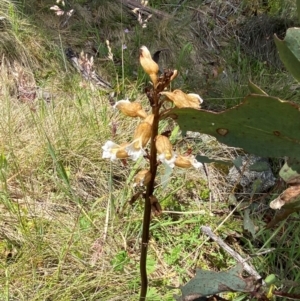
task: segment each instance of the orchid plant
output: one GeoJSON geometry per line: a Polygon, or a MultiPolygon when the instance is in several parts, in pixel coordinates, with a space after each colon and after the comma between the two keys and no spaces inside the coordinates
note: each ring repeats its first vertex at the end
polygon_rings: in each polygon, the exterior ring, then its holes
{"type": "Polygon", "coordinates": [[[149,240],[149,232],[151,217],[151,210],[155,213],[161,213],[161,208],[158,200],[155,194],[155,181],[157,174],[158,165],[162,164],[165,168],[169,170],[176,167],[183,168],[200,168],[203,164],[198,162],[193,155],[179,154],[172,145],[168,137],[165,133],[159,133],[159,123],[164,117],[168,110],[163,104],[167,101],[171,102],[178,108],[184,108],[189,107],[199,109],[203,101],[198,94],[187,94],[178,89],[169,92],[170,83],[175,79],[178,74],[178,70],[166,70],[161,74],[159,74],[159,65],[153,60],[150,52],[146,46],[141,46],[139,60],[143,69],[150,77],[152,85],[146,88],[145,92],[149,101],[152,110],[151,114],[147,114],[140,103],[136,102],[131,102],[127,99],[118,101],[114,106],[127,116],[141,119],[133,134],[132,141],[117,144],[112,141],[107,141],[103,147],[103,157],[112,161],[119,159],[130,159],[135,161],[142,157],[149,162],[149,168],[139,171],[134,178],[134,186],[139,186],[142,191],[138,195],[143,195],[145,200],[140,264],[141,284],[140,300],[145,300],[147,292],[148,282],[146,267],[147,252],[149,240]],[[150,153],[146,148],[150,143],[150,153]]]}

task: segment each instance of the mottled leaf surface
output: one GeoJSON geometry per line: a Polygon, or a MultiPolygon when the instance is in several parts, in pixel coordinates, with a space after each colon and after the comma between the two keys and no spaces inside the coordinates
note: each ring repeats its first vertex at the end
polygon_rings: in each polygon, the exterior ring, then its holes
{"type": "Polygon", "coordinates": [[[222,272],[218,272],[202,270],[197,270],[195,277],[192,279],[185,285],[181,288],[182,294],[182,300],[189,300],[189,296],[195,296],[200,297],[212,295],[227,291],[234,292],[236,291],[241,292],[252,292],[255,288],[255,283],[254,279],[250,278],[244,278],[241,276],[243,269],[242,265],[238,264],[237,266],[233,268],[228,271],[222,272]]]}

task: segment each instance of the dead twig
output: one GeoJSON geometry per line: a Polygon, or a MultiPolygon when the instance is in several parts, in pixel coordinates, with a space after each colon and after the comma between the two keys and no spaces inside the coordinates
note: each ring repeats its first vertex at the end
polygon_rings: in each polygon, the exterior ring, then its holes
{"type": "Polygon", "coordinates": [[[141,2],[140,2],[133,0],[117,0],[120,2],[126,7],[132,11],[133,10],[137,8],[138,8],[140,13],[147,16],[152,15],[154,15],[160,18],[166,18],[172,16],[162,11],[151,8],[147,6],[142,5],[141,2]]]}
{"type": "Polygon", "coordinates": [[[254,276],[256,280],[258,280],[262,278],[252,266],[246,262],[244,258],[243,258],[236,252],[225,243],[225,242],[212,232],[211,228],[206,226],[203,226],[200,228],[203,233],[208,236],[216,242],[217,242],[219,246],[220,246],[235,259],[240,263],[243,265],[244,270],[248,272],[250,275],[254,276]]]}

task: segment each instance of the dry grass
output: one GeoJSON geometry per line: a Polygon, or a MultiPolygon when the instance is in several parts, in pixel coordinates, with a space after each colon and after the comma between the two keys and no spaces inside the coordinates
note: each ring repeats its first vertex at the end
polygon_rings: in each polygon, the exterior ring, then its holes
{"type": "MultiPolygon", "coordinates": [[[[9,1],[3,1],[0,7],[12,26],[0,33],[0,50],[1,54],[0,70],[0,260],[0,300],[45,300],[49,301],[82,300],[137,300],[140,286],[138,266],[143,203],[139,201],[129,207],[128,202],[134,192],[130,184],[134,173],[144,163],[118,162],[112,164],[101,159],[102,146],[107,139],[120,143],[130,140],[138,120],[129,120],[112,109],[107,95],[90,87],[72,68],[63,55],[64,49],[69,46],[78,51],[84,50],[96,56],[95,63],[97,71],[113,82],[117,88],[117,98],[129,97],[140,101],[146,106],[146,99],[142,92],[145,78],[138,67],[137,52],[140,45],[147,44],[152,50],[167,49],[162,54],[161,62],[167,66],[177,66],[182,75],[175,84],[198,92],[207,89],[206,80],[211,71],[211,62],[222,65],[220,50],[220,37],[227,41],[234,24],[230,22],[224,23],[224,16],[238,16],[241,6],[239,2],[221,6],[215,0],[208,6],[192,6],[192,0],[183,12],[180,7],[171,19],[151,21],[146,29],[142,29],[134,17],[123,8],[120,16],[120,7],[116,3],[100,6],[92,1],[89,9],[77,3],[77,12],[65,28],[60,28],[60,21],[48,10],[52,3],[26,1],[22,16],[9,1]],[[114,62],[107,59],[106,39],[110,40],[114,56],[114,62]],[[42,29],[35,26],[31,16],[34,11],[38,22],[44,21],[42,29]],[[126,43],[127,49],[122,52],[121,45],[126,43]]],[[[226,169],[209,165],[207,173],[175,171],[167,188],[158,187],[157,195],[167,213],[152,220],[148,266],[150,277],[149,301],[162,300],[173,300],[173,293],[166,286],[177,287],[191,278],[196,267],[224,269],[233,264],[232,259],[220,252],[218,246],[205,243],[199,229],[200,225],[207,224],[214,228],[225,219],[229,212],[226,202],[230,191],[225,177],[226,169]]],[[[193,148],[195,152],[220,159],[234,158],[236,151],[226,147],[205,136],[199,139],[183,140],[179,146],[183,151],[193,148]]],[[[220,232],[241,231],[240,217],[226,221],[220,232]]],[[[167,129],[173,124],[166,121],[161,130],[167,129]]],[[[175,12],[171,7],[169,13],[175,12]]]]}

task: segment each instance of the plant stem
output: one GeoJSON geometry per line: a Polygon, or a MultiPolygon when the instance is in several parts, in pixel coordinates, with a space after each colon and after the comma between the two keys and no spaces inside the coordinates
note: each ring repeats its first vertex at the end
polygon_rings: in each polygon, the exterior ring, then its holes
{"type": "Polygon", "coordinates": [[[157,169],[157,152],[155,144],[155,139],[158,133],[159,117],[159,95],[157,91],[154,91],[153,96],[153,100],[152,113],[154,114],[154,118],[152,128],[151,140],[150,159],[150,165],[151,179],[147,186],[145,199],[144,214],[143,220],[142,239],[140,262],[141,287],[140,296],[140,301],[145,301],[146,299],[148,284],[147,270],[146,266],[148,245],[150,235],[149,235],[151,212],[151,205],[150,198],[153,194],[157,169]]]}

